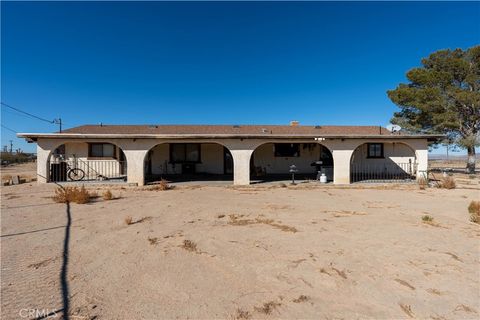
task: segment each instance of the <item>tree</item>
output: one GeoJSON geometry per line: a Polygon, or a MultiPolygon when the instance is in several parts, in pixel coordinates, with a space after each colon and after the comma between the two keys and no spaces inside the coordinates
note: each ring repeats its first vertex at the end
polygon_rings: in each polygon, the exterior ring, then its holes
{"type": "Polygon", "coordinates": [[[422,133],[444,134],[447,140],[453,141],[456,145],[467,150],[468,155],[467,168],[469,173],[475,173],[475,147],[480,145],[480,46],[476,46],[469,49],[441,50],[433,53],[427,58],[421,59],[422,66],[408,71],[406,75],[409,84],[400,83],[396,89],[387,91],[388,96],[401,110],[393,114],[392,123],[400,125],[409,132],[422,133]]]}

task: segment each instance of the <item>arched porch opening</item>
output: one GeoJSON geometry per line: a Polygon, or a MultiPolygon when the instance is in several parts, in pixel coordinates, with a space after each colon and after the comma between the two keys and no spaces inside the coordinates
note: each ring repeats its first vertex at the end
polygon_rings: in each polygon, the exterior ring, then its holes
{"type": "Polygon", "coordinates": [[[323,173],[327,178],[327,181],[333,181],[333,171],[334,163],[332,153],[327,147],[319,143],[278,142],[270,143],[271,142],[262,144],[256,148],[252,154],[250,161],[250,170],[252,183],[258,183],[274,181],[290,181],[292,176],[289,168],[293,165],[296,167],[295,180],[318,180],[323,173]]]}
{"type": "Polygon", "coordinates": [[[151,148],[147,153],[144,160],[144,171],[145,183],[152,183],[165,179],[172,182],[211,181],[233,181],[233,158],[228,148],[221,144],[216,142],[174,142],[170,143],[160,143],[151,148]]]}
{"type": "Polygon", "coordinates": [[[80,142],[66,142],[58,145],[49,155],[47,161],[47,170],[48,176],[46,177],[48,182],[99,181],[112,180],[125,181],[127,178],[127,163],[125,155],[122,149],[117,145],[108,141],[80,142]]]}
{"type": "Polygon", "coordinates": [[[417,158],[415,150],[405,143],[399,142],[371,142],[362,144],[355,149],[351,157],[350,164],[350,183],[361,182],[407,182],[415,180],[417,172],[417,158]]]}

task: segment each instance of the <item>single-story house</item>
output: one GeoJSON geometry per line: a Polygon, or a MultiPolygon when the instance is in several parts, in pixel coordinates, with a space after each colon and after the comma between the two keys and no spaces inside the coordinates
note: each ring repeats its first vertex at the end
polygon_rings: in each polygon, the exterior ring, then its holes
{"type": "Polygon", "coordinates": [[[288,178],[292,170],[300,177],[315,179],[323,175],[335,184],[346,184],[362,181],[404,180],[409,181],[424,176],[428,166],[428,146],[442,137],[437,135],[417,135],[390,131],[380,126],[303,126],[293,121],[287,125],[85,125],[53,133],[21,133],[17,135],[37,144],[37,169],[39,182],[78,180],[96,180],[120,178],[139,185],[162,178],[170,179],[232,179],[235,185],[247,185],[254,181],[288,178]]]}

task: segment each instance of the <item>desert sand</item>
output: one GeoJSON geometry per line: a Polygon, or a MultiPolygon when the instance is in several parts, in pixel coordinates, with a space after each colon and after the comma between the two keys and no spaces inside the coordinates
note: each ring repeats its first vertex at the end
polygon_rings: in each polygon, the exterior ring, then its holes
{"type": "MultiPolygon", "coordinates": [[[[420,190],[417,185],[356,185],[349,187],[321,186],[311,183],[286,188],[275,185],[241,187],[223,186],[179,186],[169,191],[151,191],[136,187],[109,187],[117,199],[106,201],[99,197],[90,204],[70,204],[71,221],[66,281],[71,319],[360,319],[479,319],[480,312],[480,226],[469,221],[467,204],[480,198],[480,186],[478,178],[465,180],[454,190],[431,188],[420,190]],[[421,222],[423,214],[434,217],[433,223],[421,222]],[[128,225],[124,222],[130,216],[133,224],[128,225]]],[[[27,312],[48,310],[61,319],[64,305],[60,278],[64,255],[65,232],[67,221],[67,205],[52,202],[55,185],[30,184],[2,187],[1,219],[1,268],[2,319],[21,319],[27,312]]],[[[105,187],[90,187],[100,195],[105,187]]]]}

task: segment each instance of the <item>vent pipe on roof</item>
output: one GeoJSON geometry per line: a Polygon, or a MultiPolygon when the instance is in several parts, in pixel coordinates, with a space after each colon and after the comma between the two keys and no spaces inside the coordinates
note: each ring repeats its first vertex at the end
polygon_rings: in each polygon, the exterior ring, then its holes
{"type": "Polygon", "coordinates": [[[291,122],[290,120],[290,126],[294,127],[299,126],[299,121],[292,120],[291,122]]]}

